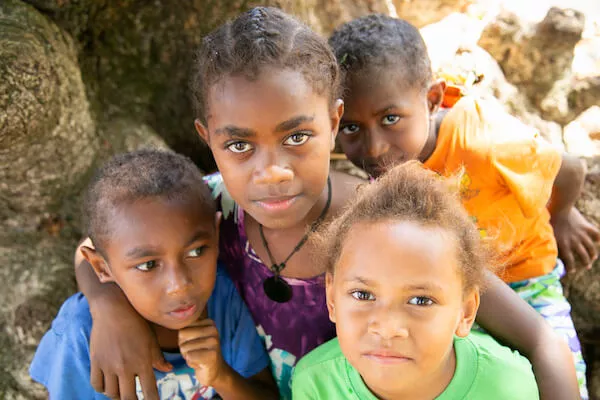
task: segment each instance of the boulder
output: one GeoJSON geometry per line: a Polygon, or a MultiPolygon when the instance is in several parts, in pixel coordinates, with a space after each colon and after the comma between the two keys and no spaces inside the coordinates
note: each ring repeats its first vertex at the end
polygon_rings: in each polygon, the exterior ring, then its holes
{"type": "Polygon", "coordinates": [[[600,106],[592,106],[573,121],[566,126],[564,130],[564,140],[567,149],[570,153],[586,157],[600,156],[600,106]]]}

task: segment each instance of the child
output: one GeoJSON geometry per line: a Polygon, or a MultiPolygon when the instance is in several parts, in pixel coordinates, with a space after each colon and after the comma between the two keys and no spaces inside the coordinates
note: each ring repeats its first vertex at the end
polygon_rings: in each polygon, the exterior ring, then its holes
{"type": "MultiPolygon", "coordinates": [[[[196,128],[211,150],[221,173],[205,178],[224,216],[220,227],[221,259],[247,305],[271,359],[271,367],[283,398],[290,398],[292,369],[297,360],[314,348],[335,336],[335,326],[329,321],[325,298],[325,267],[312,259],[313,246],[306,242],[307,235],[321,222],[335,216],[363,181],[341,173],[329,171],[330,152],[333,147],[344,105],[338,97],[338,65],[326,42],[303,24],[278,9],[258,7],[223,25],[205,38],[197,58],[192,88],[197,106],[196,128]]],[[[127,304],[123,296],[112,288],[100,284],[85,262],[76,260],[78,281],[94,312],[93,339],[90,344],[91,352],[96,355],[92,363],[108,380],[129,381],[131,376],[145,374],[146,364],[169,370],[155,352],[151,333],[147,328],[133,336],[127,328],[127,323],[142,327],[144,322],[127,304]],[[122,360],[120,369],[114,359],[122,360]]],[[[563,367],[555,360],[565,359],[562,348],[542,319],[497,278],[492,284],[489,293],[494,294],[494,300],[486,311],[483,298],[479,322],[487,329],[530,357],[542,382],[559,394],[558,385],[568,387],[569,372],[562,376],[563,367]],[[541,351],[540,343],[545,343],[550,350],[541,351]]]]}
{"type": "MultiPolygon", "coordinates": [[[[382,174],[388,165],[417,159],[426,167],[446,177],[464,167],[461,193],[465,207],[479,227],[481,235],[493,237],[505,267],[500,276],[540,313],[569,344],[575,358],[582,396],[586,397],[585,382],[585,368],[575,330],[570,315],[570,307],[562,292],[560,278],[564,272],[562,264],[557,258],[557,247],[552,228],[562,243],[578,243],[580,257],[588,264],[597,256],[593,242],[598,240],[598,231],[584,219],[573,206],[581,188],[583,174],[580,161],[561,155],[518,121],[485,101],[466,97],[461,100],[451,109],[437,112],[443,98],[444,82],[432,82],[431,69],[425,45],[417,29],[404,21],[378,15],[371,15],[345,24],[332,35],[330,42],[345,72],[346,106],[339,137],[343,150],[352,162],[374,176],[382,174]],[[545,208],[552,194],[549,213],[545,208]]],[[[572,250],[568,245],[563,252],[572,265],[572,250]]]]}
{"type": "MultiPolygon", "coordinates": [[[[119,286],[136,311],[149,323],[166,358],[174,367],[168,374],[156,372],[156,381],[161,399],[263,398],[277,398],[275,386],[268,370],[268,357],[257,334],[251,317],[231,281],[221,269],[217,268],[219,218],[208,190],[202,183],[202,175],[190,160],[171,152],[144,150],[114,157],[98,171],[87,191],[84,211],[88,221],[88,233],[95,247],[82,247],[83,254],[102,282],[113,282],[119,286]]],[[[45,386],[53,399],[93,399],[107,398],[93,389],[89,381],[102,377],[90,376],[90,360],[89,345],[92,318],[86,298],[79,292],[66,300],[52,326],[39,345],[30,369],[31,376],[45,386]]],[[[112,397],[119,397],[122,382],[108,381],[104,391],[112,397]]],[[[138,398],[143,398],[141,388],[137,387],[138,398]]]]}
{"type": "Polygon", "coordinates": [[[457,199],[453,197],[441,181],[415,164],[411,163],[394,168],[363,190],[320,237],[327,267],[327,301],[330,317],[336,324],[337,338],[319,347],[300,361],[294,372],[293,385],[294,399],[374,399],[439,399],[533,400],[539,397],[531,366],[526,359],[493,341],[490,337],[480,333],[469,334],[479,303],[479,294],[487,262],[477,230],[457,199]]]}

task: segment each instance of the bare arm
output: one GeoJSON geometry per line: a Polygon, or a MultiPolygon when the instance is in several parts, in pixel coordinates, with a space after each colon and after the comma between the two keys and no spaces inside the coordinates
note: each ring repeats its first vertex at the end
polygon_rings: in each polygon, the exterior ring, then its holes
{"type": "Polygon", "coordinates": [[[598,255],[597,247],[600,242],[600,233],[597,228],[584,218],[574,205],[581,192],[585,175],[585,168],[581,161],[575,156],[563,154],[561,167],[555,179],[549,209],[551,216],[551,220],[560,255],[568,271],[574,270],[577,263],[576,256],[580,263],[589,268],[598,255]]]}
{"type": "Polygon", "coordinates": [[[229,371],[225,373],[216,381],[212,385],[224,400],[237,400],[254,399],[258,400],[267,399],[278,399],[279,397],[277,389],[272,376],[268,368],[266,368],[254,376],[249,379],[245,379],[227,365],[226,367],[229,371]]]}
{"type": "Polygon", "coordinates": [[[531,361],[542,400],[553,399],[559,400],[579,399],[579,390],[572,355],[565,341],[558,337],[542,317],[529,305],[524,301],[507,285],[490,271],[486,273],[486,282],[489,289],[482,294],[477,318],[477,322],[493,336],[510,347],[517,350],[531,361]]]}

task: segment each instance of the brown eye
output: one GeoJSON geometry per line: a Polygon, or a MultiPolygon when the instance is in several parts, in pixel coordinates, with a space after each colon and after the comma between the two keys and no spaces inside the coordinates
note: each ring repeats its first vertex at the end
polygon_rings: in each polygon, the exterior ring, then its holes
{"type": "Polygon", "coordinates": [[[243,142],[235,142],[228,145],[227,148],[231,151],[235,153],[244,153],[249,151],[253,148],[252,147],[249,143],[243,142]]]}
{"type": "Polygon", "coordinates": [[[423,306],[429,306],[434,304],[433,300],[427,297],[423,296],[416,296],[412,298],[411,298],[408,303],[412,305],[423,306]]]}
{"type": "Polygon", "coordinates": [[[399,121],[400,119],[401,118],[397,115],[388,115],[384,116],[381,123],[383,124],[381,125],[393,125],[399,121]]]}
{"type": "Polygon", "coordinates": [[[141,271],[146,272],[151,270],[156,267],[156,262],[155,260],[151,260],[135,266],[135,268],[141,271]]]}
{"type": "Polygon", "coordinates": [[[306,143],[309,138],[309,135],[305,133],[296,133],[291,135],[285,140],[284,144],[294,146],[298,146],[303,144],[306,143]]]}
{"type": "Polygon", "coordinates": [[[350,124],[343,126],[339,131],[345,135],[351,135],[355,134],[359,132],[360,128],[357,124],[350,124]]]}
{"type": "Polygon", "coordinates": [[[361,290],[356,290],[352,292],[351,293],[352,297],[353,297],[357,300],[361,301],[365,301],[374,300],[375,299],[374,295],[367,291],[361,290]]]}

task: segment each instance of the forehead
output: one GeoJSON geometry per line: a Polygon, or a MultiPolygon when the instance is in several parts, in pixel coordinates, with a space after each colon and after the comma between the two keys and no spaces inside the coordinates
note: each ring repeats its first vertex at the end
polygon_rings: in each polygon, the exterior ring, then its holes
{"type": "Polygon", "coordinates": [[[310,115],[328,113],[328,99],[326,95],[317,93],[301,72],[290,69],[284,69],[266,68],[256,78],[251,80],[243,76],[228,76],[211,86],[208,93],[208,110],[207,121],[210,129],[225,124],[240,126],[246,126],[259,120],[275,126],[279,122],[284,121],[299,114],[310,115]]]}
{"type": "Polygon", "coordinates": [[[388,287],[399,287],[410,284],[435,283],[443,287],[454,285],[462,286],[462,278],[455,248],[456,241],[449,232],[437,227],[427,227],[417,223],[408,221],[382,221],[375,223],[358,223],[351,227],[335,268],[335,274],[340,275],[343,279],[358,276],[388,287]]]}
{"type": "Polygon", "coordinates": [[[394,103],[398,106],[408,107],[420,102],[425,99],[425,92],[407,80],[405,76],[401,71],[397,71],[390,68],[368,68],[354,74],[350,74],[346,79],[345,86],[346,88],[344,98],[347,108],[364,108],[366,102],[370,108],[383,107],[390,103],[394,103]]]}
{"type": "Polygon", "coordinates": [[[199,232],[204,232],[207,239],[212,239],[216,237],[214,214],[195,199],[187,198],[178,198],[170,199],[159,197],[154,197],[121,204],[112,208],[108,215],[107,221],[109,236],[105,247],[107,252],[115,254],[124,254],[131,248],[147,246],[158,248],[164,248],[183,245],[193,236],[199,232]]]}

